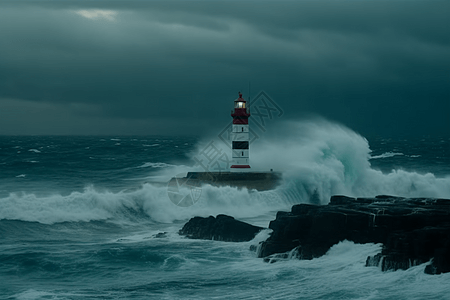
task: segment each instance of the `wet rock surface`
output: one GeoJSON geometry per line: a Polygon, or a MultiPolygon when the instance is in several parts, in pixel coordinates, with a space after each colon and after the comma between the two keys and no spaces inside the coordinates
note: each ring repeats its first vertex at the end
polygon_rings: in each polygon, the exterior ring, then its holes
{"type": "Polygon", "coordinates": [[[380,266],[382,270],[391,270],[404,269],[433,260],[424,271],[429,274],[439,274],[445,272],[450,272],[450,199],[404,198],[389,196],[378,196],[374,198],[354,198],[343,196],[333,196],[328,205],[299,204],[292,207],[291,212],[278,212],[275,220],[270,223],[269,228],[273,229],[272,235],[261,245],[261,249],[258,255],[265,258],[281,253],[285,253],[296,249],[296,256],[302,259],[310,259],[324,255],[334,244],[347,239],[356,243],[383,243],[382,252],[372,257],[367,258],[366,266],[380,266]]]}
{"type": "Polygon", "coordinates": [[[244,222],[237,220],[230,216],[224,215],[219,215],[215,218],[211,216],[207,218],[199,217],[195,217],[190,219],[178,233],[194,239],[204,239],[235,242],[240,242],[249,241],[253,239],[257,233],[263,229],[262,227],[254,226],[244,222]]]}

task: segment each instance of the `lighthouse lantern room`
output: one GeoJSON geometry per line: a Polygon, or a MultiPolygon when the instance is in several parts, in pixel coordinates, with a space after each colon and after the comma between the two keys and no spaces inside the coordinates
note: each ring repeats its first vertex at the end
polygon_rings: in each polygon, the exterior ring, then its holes
{"type": "Polygon", "coordinates": [[[234,110],[232,110],[231,115],[233,118],[232,131],[230,136],[232,144],[232,155],[233,165],[230,167],[233,169],[246,169],[250,168],[249,161],[249,131],[248,118],[250,117],[250,113],[249,109],[246,104],[246,101],[242,98],[242,94],[239,92],[239,98],[234,101],[234,110]]]}

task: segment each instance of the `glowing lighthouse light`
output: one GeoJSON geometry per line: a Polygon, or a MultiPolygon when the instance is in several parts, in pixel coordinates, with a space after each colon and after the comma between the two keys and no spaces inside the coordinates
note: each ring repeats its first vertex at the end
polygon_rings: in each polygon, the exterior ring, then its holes
{"type": "Polygon", "coordinates": [[[246,105],[246,101],[242,98],[242,94],[239,92],[239,98],[234,101],[234,110],[232,110],[231,115],[233,118],[232,130],[231,134],[232,148],[232,155],[233,165],[230,167],[233,169],[246,169],[250,168],[249,161],[249,134],[248,119],[250,115],[249,109],[246,105]]]}

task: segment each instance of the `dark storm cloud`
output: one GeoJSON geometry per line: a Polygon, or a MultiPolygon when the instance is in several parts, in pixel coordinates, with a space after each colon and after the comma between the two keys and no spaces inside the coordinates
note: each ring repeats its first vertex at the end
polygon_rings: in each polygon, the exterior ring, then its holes
{"type": "MultiPolygon", "coordinates": [[[[448,132],[450,103],[449,81],[450,59],[450,25],[447,19],[450,3],[441,1],[314,1],[284,2],[148,1],[31,1],[0,4],[0,100],[8,103],[9,111],[14,111],[14,102],[22,112],[21,128],[26,126],[50,133],[51,124],[44,126],[37,116],[27,118],[27,105],[41,105],[41,116],[58,114],[67,116],[51,123],[64,125],[67,133],[149,133],[196,133],[209,123],[223,124],[229,121],[228,110],[238,90],[247,91],[248,80],[252,82],[253,91],[266,90],[285,111],[284,118],[297,118],[304,114],[314,113],[339,121],[358,131],[371,134],[448,132]]],[[[4,126],[14,126],[16,119],[3,111],[0,133],[17,132],[4,126]]]]}

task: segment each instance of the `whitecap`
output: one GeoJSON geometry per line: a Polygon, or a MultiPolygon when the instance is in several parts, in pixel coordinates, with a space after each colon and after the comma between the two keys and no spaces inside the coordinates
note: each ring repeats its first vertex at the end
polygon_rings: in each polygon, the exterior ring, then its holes
{"type": "Polygon", "coordinates": [[[380,159],[389,158],[395,156],[401,156],[405,155],[403,153],[395,152],[387,152],[385,153],[384,153],[380,155],[375,156],[371,156],[369,159],[380,159]]]}
{"type": "Polygon", "coordinates": [[[140,166],[136,167],[137,168],[145,168],[149,167],[156,168],[163,168],[172,167],[173,165],[161,162],[147,162],[140,166]]]}

